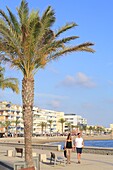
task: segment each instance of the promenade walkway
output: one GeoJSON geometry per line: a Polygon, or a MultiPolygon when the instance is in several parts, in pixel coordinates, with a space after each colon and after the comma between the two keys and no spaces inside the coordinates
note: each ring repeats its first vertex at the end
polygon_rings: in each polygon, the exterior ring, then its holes
{"type": "MultiPolygon", "coordinates": [[[[72,152],[71,159],[71,164],[69,164],[65,166],[63,166],[63,164],[54,165],[56,166],[50,164],[49,160],[48,160],[45,162],[41,163],[41,170],[112,170],[113,168],[113,155],[105,155],[93,154],[89,154],[83,153],[82,155],[81,164],[77,164],[76,153],[74,152],[72,152]]],[[[13,166],[14,162],[19,161],[25,160],[23,158],[19,157],[10,157],[6,156],[6,152],[8,148],[9,149],[8,147],[0,147],[0,170],[13,170],[13,166]]],[[[42,153],[46,154],[47,158],[51,157],[50,156],[50,150],[43,150],[35,149],[35,151],[37,154],[41,154],[42,153]]],[[[59,156],[63,156],[63,152],[59,151],[52,151],[55,153],[59,156]]]]}

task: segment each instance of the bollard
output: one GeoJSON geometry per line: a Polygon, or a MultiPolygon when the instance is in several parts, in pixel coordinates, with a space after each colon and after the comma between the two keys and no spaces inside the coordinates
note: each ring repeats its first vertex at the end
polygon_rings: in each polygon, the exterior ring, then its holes
{"type": "Polygon", "coordinates": [[[60,151],[61,149],[61,145],[58,145],[58,146],[57,150],[60,151]]]}

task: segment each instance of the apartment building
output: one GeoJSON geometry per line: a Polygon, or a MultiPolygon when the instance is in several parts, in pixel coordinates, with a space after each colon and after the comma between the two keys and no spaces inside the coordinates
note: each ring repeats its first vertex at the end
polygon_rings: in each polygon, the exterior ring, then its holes
{"type": "Polygon", "coordinates": [[[68,127],[69,129],[68,125],[66,124],[70,123],[71,127],[69,128],[73,127],[75,127],[79,126],[80,127],[81,126],[82,127],[87,125],[87,121],[84,117],[83,119],[82,116],[72,113],[68,114],[65,114],[64,117],[66,121],[65,126],[65,131],[68,131],[69,130],[68,127]]]}
{"type": "MultiPolygon", "coordinates": [[[[7,128],[7,133],[10,134],[10,133],[13,134],[17,133],[19,135],[25,134],[24,133],[23,117],[22,112],[22,107],[11,103],[9,102],[0,102],[0,122],[2,122],[0,125],[0,131],[1,137],[4,133],[5,134],[7,128]],[[8,127],[6,127],[6,122],[9,123],[8,127]]],[[[33,134],[41,134],[42,132],[42,124],[44,125],[43,128],[43,134],[50,133],[57,133],[57,132],[61,133],[61,123],[59,123],[59,119],[62,118],[64,118],[64,112],[59,112],[51,110],[41,109],[37,107],[33,107],[33,134]],[[51,119],[51,127],[49,122],[51,119]]]]}
{"type": "Polygon", "coordinates": [[[60,118],[64,118],[64,112],[59,112],[51,110],[41,109],[40,109],[37,107],[33,107],[33,132],[34,134],[38,134],[42,133],[42,126],[44,122],[45,124],[45,126],[43,128],[43,132],[44,134],[53,133],[57,133],[57,132],[61,133],[61,124],[59,122],[60,118]],[[51,121],[51,125],[50,123],[51,121]]]}
{"type": "Polygon", "coordinates": [[[9,102],[10,103],[6,102],[0,102],[0,123],[1,121],[0,128],[0,134],[1,136],[6,133],[6,129],[7,129],[7,133],[11,133],[11,134],[15,135],[15,133],[19,133],[17,134],[23,133],[24,129],[23,122],[22,110],[21,106],[12,104],[9,102]]]}
{"type": "MultiPolygon", "coordinates": [[[[41,109],[37,107],[33,107],[33,134],[36,135],[41,134],[58,133],[62,133],[62,125],[59,121],[62,117],[65,121],[65,123],[63,125],[63,129],[64,131],[68,131],[68,127],[66,124],[66,123],[70,123],[73,127],[78,125],[82,126],[87,125],[87,121],[84,117],[83,119],[82,116],[74,114],[64,114],[64,112],[60,112],[52,110],[42,109],[41,109]]],[[[2,122],[3,123],[10,122],[8,126],[9,127],[6,128],[5,124],[4,125],[0,124],[0,134],[3,135],[6,131],[7,130],[7,133],[15,134],[16,133],[19,135],[25,134],[24,133],[23,116],[22,111],[22,107],[18,105],[13,104],[9,102],[0,102],[0,122],[2,122]]]]}

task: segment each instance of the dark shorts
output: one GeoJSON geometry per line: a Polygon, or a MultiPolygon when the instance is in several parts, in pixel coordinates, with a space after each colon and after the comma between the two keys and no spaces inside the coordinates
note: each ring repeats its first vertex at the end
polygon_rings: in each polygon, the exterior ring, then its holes
{"type": "Polygon", "coordinates": [[[76,148],[77,153],[81,153],[80,154],[82,153],[82,148],[76,148]]]}

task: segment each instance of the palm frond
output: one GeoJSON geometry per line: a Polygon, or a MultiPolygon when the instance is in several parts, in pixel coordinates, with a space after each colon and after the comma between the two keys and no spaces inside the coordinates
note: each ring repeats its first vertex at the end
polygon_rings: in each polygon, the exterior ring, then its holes
{"type": "MultiPolygon", "coordinates": [[[[48,39],[52,41],[47,41],[48,42],[44,45],[43,46],[42,48],[38,50],[37,56],[39,57],[36,58],[37,62],[36,60],[37,66],[40,64],[40,66],[42,62],[44,67],[44,65],[45,65],[47,60],[49,60],[47,58],[48,54],[52,53],[53,52],[58,51],[58,48],[60,50],[65,48],[64,42],[65,43],[66,43],[77,38],[80,38],[77,36],[71,36],[73,37],[68,37],[57,41],[53,41],[50,39],[48,39]],[[41,54],[41,57],[38,56],[40,56],[41,54]],[[40,55],[39,54],[40,52],[40,55]]],[[[46,37],[45,40],[46,41],[46,37]]]]}
{"type": "Polygon", "coordinates": [[[19,93],[18,85],[17,80],[13,81],[15,80],[11,81],[13,80],[6,80],[8,79],[5,80],[1,82],[1,86],[0,86],[4,91],[5,88],[9,88],[13,90],[13,92],[19,93]]]}
{"type": "Polygon", "coordinates": [[[28,20],[29,11],[28,4],[26,1],[27,0],[22,0],[21,3],[20,7],[18,8],[17,9],[20,21],[21,25],[22,27],[22,25],[26,25],[28,20]]]}
{"type": "Polygon", "coordinates": [[[0,14],[2,17],[0,21],[1,24],[1,21],[5,21],[3,22],[7,23],[6,26],[7,24],[11,27],[11,23],[9,18],[5,13],[5,12],[0,9],[0,14]],[[3,20],[2,19],[3,17],[3,20]]]}
{"type": "Polygon", "coordinates": [[[55,21],[54,10],[52,10],[50,6],[49,6],[44,13],[41,19],[40,20],[40,27],[38,31],[39,31],[39,35],[38,33],[36,39],[37,41],[35,50],[38,49],[44,45],[45,38],[46,40],[47,38],[46,34],[47,36],[49,30],[49,33],[51,29],[50,28],[55,21]]]}
{"type": "MultiPolygon", "coordinates": [[[[14,30],[18,33],[20,33],[20,27],[18,22],[15,16],[10,10],[7,6],[8,13],[9,11],[10,20],[13,25],[14,30]]],[[[18,34],[17,33],[17,35],[18,35],[18,34]]]]}
{"type": "Polygon", "coordinates": [[[3,22],[0,22],[0,26],[1,34],[0,44],[2,44],[2,45],[0,45],[2,49],[3,44],[1,43],[5,43],[4,44],[5,47],[9,47],[10,53],[13,49],[17,49],[18,53],[19,52],[21,47],[20,40],[20,39],[15,30],[16,29],[11,29],[10,31],[9,27],[3,22]]]}
{"type": "Polygon", "coordinates": [[[72,41],[70,40],[74,40],[80,37],[78,36],[70,36],[72,37],[67,37],[57,41],[55,42],[60,43],[66,43],[72,41]]]}
{"type": "Polygon", "coordinates": [[[62,33],[76,26],[77,26],[77,24],[73,22],[69,24],[68,22],[65,26],[62,27],[56,32],[55,37],[57,37],[62,33]]]}
{"type": "Polygon", "coordinates": [[[0,66],[0,88],[4,90],[6,88],[10,88],[17,93],[19,93],[18,82],[19,81],[15,78],[4,78],[4,73],[5,69],[4,68],[0,66]]]}
{"type": "Polygon", "coordinates": [[[65,55],[72,52],[85,51],[94,53],[95,51],[91,48],[89,47],[94,45],[95,44],[88,42],[81,44],[77,46],[71,47],[67,47],[62,50],[57,51],[49,55],[47,59],[48,61],[47,62],[51,61],[52,60],[56,59],[60,56],[65,55]]]}
{"type": "Polygon", "coordinates": [[[51,6],[48,6],[48,7],[43,14],[41,20],[41,24],[42,22],[44,26],[45,25],[46,28],[50,28],[53,24],[54,23],[56,18],[55,17],[55,13],[53,9],[52,10],[51,6]]]}
{"type": "Polygon", "coordinates": [[[31,30],[33,32],[31,32],[34,36],[35,37],[36,37],[38,33],[38,31],[40,27],[40,21],[39,12],[37,11],[32,10],[29,16],[28,22],[29,32],[29,34],[31,30]]]}

